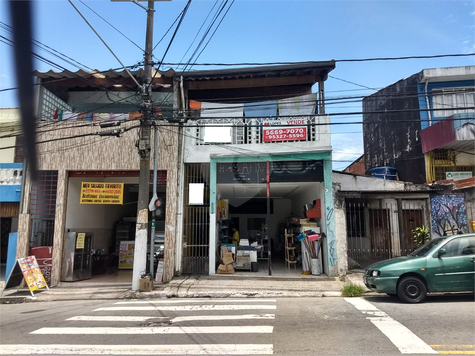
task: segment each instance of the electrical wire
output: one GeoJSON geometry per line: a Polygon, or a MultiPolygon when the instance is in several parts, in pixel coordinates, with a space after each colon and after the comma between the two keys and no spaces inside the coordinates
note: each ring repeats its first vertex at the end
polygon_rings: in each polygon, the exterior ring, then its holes
{"type": "MultiPolygon", "coordinates": [[[[449,58],[452,57],[464,57],[475,56],[475,52],[471,52],[469,53],[445,54],[413,56],[385,57],[377,57],[345,59],[332,59],[332,61],[337,62],[354,62],[377,61],[390,61],[397,60],[420,59],[449,58]]],[[[280,65],[284,65],[295,64],[295,62],[241,62],[239,63],[195,63],[194,66],[226,66],[230,67],[239,66],[261,66],[280,65]]],[[[173,66],[182,66],[187,63],[175,62],[171,62],[169,63],[164,63],[162,64],[173,66]]],[[[302,63],[313,63],[313,61],[299,61],[302,63]]]]}
{"type": "Polygon", "coordinates": [[[144,49],[142,48],[118,29],[109,22],[104,18],[100,15],[94,10],[81,0],[78,0],[91,11],[104,21],[106,23],[120,34],[134,45],[142,52],[144,52],[144,49]]]}
{"type": "Polygon", "coordinates": [[[160,68],[161,64],[165,58],[171,46],[180,27],[184,19],[192,0],[188,0],[187,4],[186,5],[181,14],[182,14],[179,21],[177,26],[162,57],[162,60],[160,61],[158,66],[154,73],[154,74],[149,84],[148,83],[147,91],[149,90],[155,77],[157,74],[160,68]]]}
{"type": "Polygon", "coordinates": [[[120,60],[117,56],[102,38],[97,32],[94,28],[87,20],[72,2],[73,1],[69,0],[68,1],[83,19],[97,36],[103,43],[106,47],[117,60],[132,79],[137,85],[139,87],[141,86],[135,78],[129,71],[126,67],[120,60]]]}

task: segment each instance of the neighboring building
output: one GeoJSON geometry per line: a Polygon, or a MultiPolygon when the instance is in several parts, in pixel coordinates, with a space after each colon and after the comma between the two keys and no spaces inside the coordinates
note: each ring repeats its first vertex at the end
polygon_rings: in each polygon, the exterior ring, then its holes
{"type": "Polygon", "coordinates": [[[412,229],[423,226],[430,226],[431,212],[430,196],[437,192],[434,187],[420,185],[394,180],[333,171],[334,212],[336,223],[336,230],[342,235],[347,237],[348,270],[362,269],[374,262],[395,257],[404,256],[413,251],[415,246],[413,240],[412,229]]]}
{"type": "MultiPolygon", "coordinates": [[[[118,260],[121,241],[134,240],[137,211],[138,189],[140,160],[138,139],[140,98],[136,99],[136,85],[126,72],[52,72],[35,72],[38,79],[38,115],[37,130],[38,179],[34,183],[27,177],[22,211],[19,218],[17,257],[31,254],[33,248],[49,248],[52,262],[50,284],[55,286],[61,281],[71,281],[91,274],[90,266],[91,250],[99,251],[118,260]],[[120,205],[112,201],[99,203],[82,199],[82,183],[88,182],[107,183],[123,183],[120,194],[124,197],[120,205]],[[85,239],[81,236],[81,250],[74,252],[75,244],[70,242],[70,234],[86,233],[85,239]],[[122,131],[119,137],[102,136],[107,132],[118,129],[122,131]],[[121,122],[120,127],[101,128],[101,124],[109,124],[114,121],[121,122]]],[[[157,130],[160,150],[158,157],[158,193],[166,202],[166,213],[158,219],[156,230],[158,236],[164,237],[163,257],[165,261],[164,281],[171,280],[174,270],[177,183],[178,151],[178,129],[172,124],[167,124],[157,130]]],[[[174,98],[173,71],[153,73],[152,94],[155,102],[160,103],[163,112],[172,112],[174,98]]],[[[132,72],[137,81],[141,82],[142,70],[132,72]]],[[[132,249],[121,267],[130,268],[126,263],[133,255],[132,249]]],[[[159,126],[166,123],[155,121],[159,126]]]]}
{"type": "Polygon", "coordinates": [[[459,172],[475,175],[473,155],[475,149],[473,143],[474,138],[473,127],[475,123],[475,66],[447,68],[425,69],[420,72],[386,87],[363,99],[363,128],[364,150],[366,172],[375,167],[387,166],[396,168],[399,180],[416,183],[423,183],[446,179],[446,173],[459,172]]]}
{"type": "MultiPolygon", "coordinates": [[[[367,174],[383,167],[396,170],[398,179],[408,182],[430,184],[434,187],[447,180],[469,179],[475,176],[475,85],[475,66],[427,69],[395,83],[363,99],[363,130],[365,169],[367,174]]],[[[472,208],[474,203],[474,184],[469,184],[460,189],[455,184],[447,191],[447,184],[441,193],[431,195],[431,227],[434,235],[439,235],[475,231],[472,223],[475,219],[472,208]]]]}
{"type": "Polygon", "coordinates": [[[345,173],[364,175],[366,171],[365,168],[365,164],[364,155],[362,155],[346,168],[342,171],[345,173]]]}
{"type": "MultiPolygon", "coordinates": [[[[18,224],[18,220],[23,172],[23,165],[21,155],[21,150],[19,146],[21,142],[20,135],[21,135],[20,114],[18,108],[2,108],[0,111],[0,212],[1,234],[1,243],[0,247],[1,257],[0,261],[2,270],[1,274],[5,273],[5,267],[7,276],[13,264],[14,254],[7,260],[10,241],[16,244],[16,235],[18,224]]],[[[10,246],[14,250],[14,246],[10,246]]]]}

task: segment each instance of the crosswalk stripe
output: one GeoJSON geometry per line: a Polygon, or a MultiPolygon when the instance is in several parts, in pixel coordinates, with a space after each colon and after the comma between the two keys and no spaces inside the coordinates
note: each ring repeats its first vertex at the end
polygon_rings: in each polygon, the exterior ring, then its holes
{"type": "Polygon", "coordinates": [[[250,298],[246,299],[241,299],[236,300],[222,299],[184,299],[186,300],[181,299],[159,300],[148,300],[117,302],[113,304],[148,304],[152,303],[157,304],[161,304],[190,303],[203,303],[207,302],[212,303],[256,303],[260,302],[265,303],[274,303],[277,301],[274,299],[254,299],[250,298]]]}
{"type": "Polygon", "coordinates": [[[76,335],[106,335],[139,334],[145,335],[156,334],[237,334],[248,333],[252,334],[259,333],[273,333],[273,326],[215,326],[193,327],[176,327],[170,326],[172,327],[49,327],[41,328],[30,333],[33,334],[76,335]]]}
{"type": "Polygon", "coordinates": [[[184,321],[199,321],[222,320],[233,320],[256,319],[275,319],[275,314],[247,314],[245,315],[219,315],[197,316],[188,316],[176,317],[170,320],[172,323],[176,323],[184,321]]]}
{"type": "Polygon", "coordinates": [[[349,303],[366,315],[369,320],[399,349],[402,354],[422,353],[427,354],[435,354],[438,352],[433,349],[406,327],[392,318],[384,312],[380,310],[372,304],[361,298],[343,298],[349,303]]]}
{"type": "Polygon", "coordinates": [[[190,316],[176,317],[171,319],[168,317],[157,317],[149,316],[151,317],[128,316],[76,316],[66,319],[68,321],[103,321],[126,322],[136,322],[140,321],[144,322],[150,319],[162,319],[168,320],[172,323],[176,323],[186,321],[199,321],[222,320],[235,320],[258,319],[275,319],[275,314],[244,314],[242,315],[212,315],[194,316],[190,316]]]}
{"type": "Polygon", "coordinates": [[[136,355],[203,355],[253,355],[268,355],[273,354],[273,344],[205,344],[199,345],[195,344],[158,345],[63,345],[59,344],[43,345],[29,345],[21,344],[19,345],[1,345],[0,351],[0,355],[13,355],[34,354],[49,355],[53,354],[72,355],[88,355],[92,354],[111,355],[125,356],[136,355]]]}
{"type": "Polygon", "coordinates": [[[145,317],[133,316],[77,316],[66,319],[68,321],[113,321],[117,322],[121,321],[126,322],[136,322],[141,321],[143,322],[148,320],[149,319],[170,319],[167,317],[157,317],[149,316],[151,317],[143,316],[145,317]]]}
{"type": "Polygon", "coordinates": [[[110,307],[98,308],[93,311],[154,311],[158,310],[165,311],[200,311],[207,310],[205,311],[214,310],[236,310],[259,309],[276,309],[276,305],[191,305],[187,306],[155,306],[133,307],[110,307]]]}

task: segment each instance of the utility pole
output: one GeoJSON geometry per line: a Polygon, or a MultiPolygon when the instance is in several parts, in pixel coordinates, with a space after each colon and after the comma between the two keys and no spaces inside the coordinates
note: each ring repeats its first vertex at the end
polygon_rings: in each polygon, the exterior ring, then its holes
{"type": "MultiPolygon", "coordinates": [[[[147,10],[146,41],[144,59],[144,69],[142,89],[142,116],[138,146],[140,157],[139,192],[138,195],[137,218],[132,283],[132,291],[139,291],[141,274],[146,271],[147,251],[148,217],[149,189],[150,173],[150,148],[151,120],[153,116],[152,89],[151,83],[152,79],[152,61],[153,39],[154,1],[149,0],[147,10]]],[[[153,251],[150,251],[150,258],[153,259],[153,251]]]]}

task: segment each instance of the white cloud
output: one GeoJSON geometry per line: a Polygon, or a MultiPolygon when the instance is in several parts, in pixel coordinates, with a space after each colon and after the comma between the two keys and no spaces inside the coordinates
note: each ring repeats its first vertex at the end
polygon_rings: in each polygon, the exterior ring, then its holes
{"type": "Polygon", "coordinates": [[[334,170],[342,170],[350,165],[354,161],[362,155],[364,151],[363,147],[362,136],[361,134],[349,134],[346,133],[342,134],[337,134],[332,137],[332,150],[333,148],[332,157],[333,163],[332,165],[334,170]]]}

